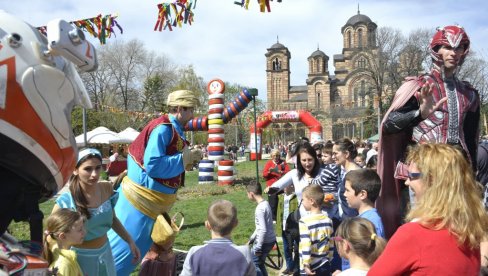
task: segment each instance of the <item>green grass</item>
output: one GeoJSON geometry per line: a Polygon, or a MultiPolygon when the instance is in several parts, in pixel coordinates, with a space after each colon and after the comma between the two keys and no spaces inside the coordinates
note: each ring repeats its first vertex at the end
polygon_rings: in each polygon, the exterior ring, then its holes
{"type": "MultiPolygon", "coordinates": [[[[214,200],[221,199],[226,199],[232,202],[236,205],[238,212],[238,225],[232,235],[233,239],[236,244],[245,244],[254,230],[254,212],[256,205],[247,198],[245,188],[245,184],[251,180],[256,178],[256,165],[255,161],[238,162],[235,166],[237,170],[237,178],[233,186],[220,186],[209,184],[198,185],[198,171],[187,172],[185,178],[185,186],[179,190],[177,200],[170,213],[173,214],[178,211],[183,213],[185,217],[185,223],[177,237],[174,245],[176,249],[186,250],[195,245],[200,245],[206,240],[210,239],[210,234],[204,226],[207,208],[214,200]]],[[[9,231],[20,240],[25,240],[29,239],[29,234],[28,223],[24,222],[12,223],[9,227],[9,231]]],[[[46,218],[51,211],[55,201],[52,199],[40,205],[42,211],[46,218]]],[[[262,172],[264,165],[267,160],[259,160],[259,172],[262,172]]],[[[269,275],[278,275],[277,272],[268,268],[269,275]]],[[[264,185],[265,182],[260,175],[260,182],[264,185]]]]}

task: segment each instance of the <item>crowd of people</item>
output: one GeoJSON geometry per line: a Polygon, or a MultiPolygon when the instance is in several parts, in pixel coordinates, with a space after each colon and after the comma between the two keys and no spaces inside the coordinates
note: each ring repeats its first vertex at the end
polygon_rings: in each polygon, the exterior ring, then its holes
{"type": "MultiPolygon", "coordinates": [[[[205,226],[210,232],[211,240],[202,245],[192,247],[186,257],[181,275],[268,275],[265,262],[269,253],[277,244],[277,235],[281,235],[286,266],[281,274],[290,275],[478,275],[488,263],[488,217],[483,200],[483,187],[486,183],[487,148],[485,143],[478,144],[480,105],[478,94],[470,85],[457,79],[456,73],[469,51],[469,38],[460,26],[448,26],[437,31],[430,44],[433,66],[431,73],[408,80],[399,90],[381,125],[379,144],[364,144],[344,138],[333,141],[311,143],[306,137],[277,148],[265,147],[272,156],[261,173],[267,184],[256,181],[245,182],[247,198],[256,204],[254,215],[255,228],[246,245],[235,245],[232,240],[232,232],[238,225],[236,205],[226,200],[217,200],[208,207],[205,226]]],[[[175,202],[178,189],[184,185],[186,171],[202,153],[191,149],[184,132],[184,126],[192,117],[199,100],[191,90],[178,90],[169,94],[166,102],[170,112],[150,121],[128,149],[127,159],[128,169],[115,190],[111,183],[99,182],[103,157],[97,149],[87,148],[79,151],[69,182],[69,190],[59,196],[43,230],[43,255],[56,275],[129,275],[143,258],[149,263],[172,248],[158,243],[153,237],[164,237],[165,217],[175,202]]],[[[13,217],[2,214],[2,233],[13,217]]],[[[237,158],[239,147],[233,144],[228,149],[233,159],[237,158]]]]}

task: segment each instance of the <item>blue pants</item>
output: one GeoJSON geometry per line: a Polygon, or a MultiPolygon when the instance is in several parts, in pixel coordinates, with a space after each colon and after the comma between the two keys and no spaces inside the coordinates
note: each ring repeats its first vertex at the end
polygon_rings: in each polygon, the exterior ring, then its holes
{"type": "Polygon", "coordinates": [[[289,271],[293,271],[298,268],[299,262],[299,257],[298,246],[299,240],[297,239],[293,239],[292,235],[286,231],[283,231],[282,234],[283,244],[283,248],[284,256],[286,264],[286,269],[289,271]]]}
{"type": "Polygon", "coordinates": [[[261,249],[261,255],[257,256],[255,255],[255,251],[253,246],[252,254],[253,260],[256,270],[256,275],[259,276],[268,276],[267,271],[265,265],[265,260],[267,256],[272,249],[275,244],[275,242],[270,242],[272,243],[263,243],[261,249]]]}

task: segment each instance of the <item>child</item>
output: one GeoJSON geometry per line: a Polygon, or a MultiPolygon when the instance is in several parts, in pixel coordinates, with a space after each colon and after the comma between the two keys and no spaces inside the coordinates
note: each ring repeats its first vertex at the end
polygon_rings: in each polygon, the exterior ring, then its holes
{"type": "Polygon", "coordinates": [[[299,222],[300,240],[299,250],[300,252],[300,271],[301,275],[330,275],[330,263],[333,253],[333,246],[331,242],[331,236],[333,231],[332,226],[332,222],[325,213],[321,212],[321,206],[324,199],[324,194],[321,187],[316,184],[312,184],[304,188],[302,195],[302,205],[310,214],[301,218],[299,222]]]}
{"type": "Polygon", "coordinates": [[[381,187],[381,181],[378,175],[375,171],[368,169],[361,169],[357,170],[353,170],[346,174],[345,179],[345,190],[344,194],[348,203],[349,207],[357,210],[359,215],[357,216],[365,218],[372,222],[378,235],[383,238],[385,237],[382,221],[377,211],[374,207],[375,202],[379,194],[381,187]]]}
{"type": "Polygon", "coordinates": [[[352,218],[345,218],[338,228],[334,239],[338,250],[341,257],[348,259],[350,264],[350,268],[334,275],[337,276],[358,276],[367,275],[367,272],[371,266],[380,255],[382,252],[386,244],[385,240],[376,234],[374,226],[369,220],[359,217],[354,217],[352,218]]]}
{"type": "Polygon", "coordinates": [[[210,231],[212,239],[203,245],[195,246],[190,249],[186,257],[181,275],[256,275],[255,268],[252,259],[251,253],[248,246],[238,246],[233,243],[231,239],[231,233],[238,223],[236,207],[230,201],[224,200],[217,200],[210,205],[207,212],[207,219],[204,226],[210,231]]]}
{"type": "Polygon", "coordinates": [[[282,229],[283,251],[286,264],[286,268],[281,274],[288,275],[293,274],[297,270],[298,272],[298,254],[299,232],[298,225],[294,226],[290,223],[287,224],[289,215],[298,208],[298,201],[296,196],[294,193],[294,185],[290,185],[284,188],[284,194],[278,195],[277,225],[277,229],[282,229]]]}
{"type": "Polygon", "coordinates": [[[264,263],[267,256],[276,242],[276,237],[273,226],[272,212],[269,203],[262,197],[262,188],[259,182],[255,181],[251,181],[247,186],[247,195],[250,200],[256,202],[257,206],[255,212],[255,230],[248,243],[253,245],[252,251],[253,255],[253,260],[256,268],[257,276],[268,275],[264,263]]]}
{"type": "Polygon", "coordinates": [[[67,276],[82,276],[83,274],[81,269],[77,261],[77,257],[75,251],[70,250],[71,246],[81,244],[85,236],[84,217],[78,212],[66,208],[62,208],[53,213],[48,217],[46,227],[44,240],[43,257],[49,262],[51,270],[58,271],[56,275],[67,276]],[[49,245],[48,237],[54,241],[52,246],[49,245]]]}

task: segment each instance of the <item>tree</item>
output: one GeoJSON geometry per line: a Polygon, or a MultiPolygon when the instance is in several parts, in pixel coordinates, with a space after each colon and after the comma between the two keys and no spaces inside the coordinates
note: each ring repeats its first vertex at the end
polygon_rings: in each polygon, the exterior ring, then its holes
{"type": "Polygon", "coordinates": [[[117,100],[121,101],[120,103],[122,110],[129,110],[129,108],[137,108],[138,104],[138,92],[141,85],[138,81],[141,77],[140,72],[144,72],[144,64],[146,57],[146,50],[143,43],[137,39],[133,39],[127,42],[119,41],[106,45],[108,48],[105,62],[110,69],[112,76],[114,79],[114,85],[118,97],[117,100]]]}

